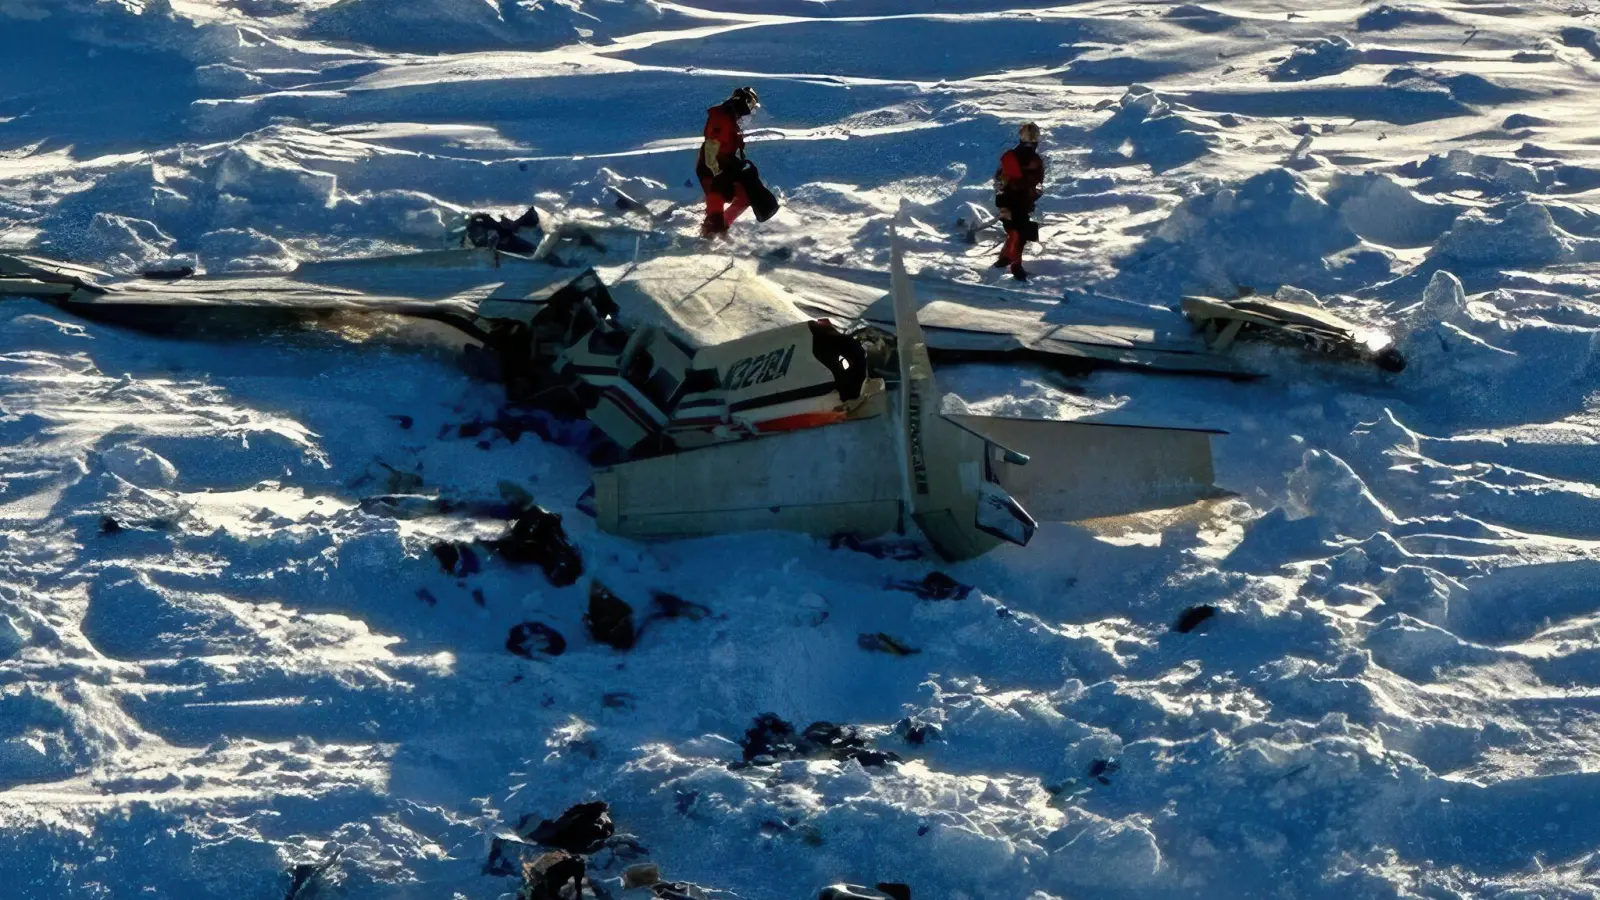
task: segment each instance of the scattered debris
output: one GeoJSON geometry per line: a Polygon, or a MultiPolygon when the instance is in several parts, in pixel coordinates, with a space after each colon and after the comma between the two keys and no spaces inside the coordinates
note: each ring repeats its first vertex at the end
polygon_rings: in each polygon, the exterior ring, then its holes
{"type": "Polygon", "coordinates": [[[532,434],[549,443],[562,443],[562,436],[558,431],[558,425],[548,413],[539,410],[514,413],[502,409],[493,419],[476,419],[456,426],[457,436],[464,438],[476,438],[489,432],[496,432],[510,443],[515,444],[526,434],[532,434]]]}
{"type": "Polygon", "coordinates": [[[652,597],[654,611],[638,626],[638,633],[642,633],[647,626],[659,620],[686,619],[692,622],[697,622],[710,616],[712,612],[708,607],[685,600],[673,594],[653,590],[652,597]]]}
{"type": "Polygon", "coordinates": [[[460,238],[461,247],[489,248],[508,254],[533,254],[538,247],[533,238],[542,232],[539,215],[536,208],[531,207],[514,220],[503,215],[497,216],[487,212],[474,212],[468,216],[460,238]],[[528,236],[519,234],[523,228],[532,229],[528,236]]]}
{"type": "Polygon", "coordinates": [[[1185,608],[1174,625],[1172,630],[1182,633],[1189,633],[1201,624],[1215,616],[1218,611],[1215,607],[1205,604],[1185,608]]]}
{"type": "Polygon", "coordinates": [[[602,705],[607,708],[620,709],[630,711],[636,709],[636,701],[632,694],[624,692],[608,692],[602,696],[602,705]]]}
{"type": "Polygon", "coordinates": [[[867,747],[867,743],[856,728],[821,721],[810,724],[801,735],[802,739],[812,746],[822,749],[828,755],[838,760],[855,759],[866,766],[883,766],[886,762],[899,761],[899,757],[891,752],[874,750],[867,747]]]}
{"type": "Polygon", "coordinates": [[[700,795],[700,791],[690,790],[675,790],[675,804],[677,811],[680,815],[687,815],[698,799],[700,795]]]}
{"type": "Polygon", "coordinates": [[[470,545],[462,542],[441,542],[432,546],[431,551],[445,573],[460,578],[475,574],[480,571],[480,564],[477,555],[470,545]]]}
{"type": "Polygon", "coordinates": [[[895,731],[906,743],[917,746],[923,745],[930,740],[939,741],[942,736],[941,730],[936,724],[924,722],[914,717],[906,717],[895,724],[895,731]]]}
{"type": "Polygon", "coordinates": [[[541,845],[579,854],[592,853],[601,848],[614,833],[614,826],[609,813],[609,805],[603,801],[593,801],[575,805],[564,812],[555,820],[544,820],[527,835],[528,840],[541,845]]]}
{"type": "Polygon", "coordinates": [[[661,882],[651,886],[651,891],[656,900],[740,900],[734,895],[725,891],[708,889],[696,884],[685,882],[661,882]]]}
{"type": "Polygon", "coordinates": [[[539,565],[552,585],[562,587],[574,584],[583,572],[582,555],[561,526],[562,517],[536,506],[517,519],[507,537],[486,543],[506,559],[515,563],[530,563],[539,565]]]}
{"type": "Polygon", "coordinates": [[[381,461],[377,461],[377,465],[389,473],[385,479],[385,492],[391,494],[412,494],[418,492],[423,485],[423,480],[421,474],[401,471],[390,465],[381,461]]]}
{"type": "Polygon", "coordinates": [[[412,416],[403,414],[392,414],[387,417],[396,422],[402,430],[408,430],[412,428],[414,424],[414,420],[412,416]]]}
{"type": "Polygon", "coordinates": [[[581,899],[587,866],[582,858],[562,850],[557,850],[540,855],[535,859],[523,863],[522,870],[523,884],[517,896],[518,900],[563,900],[562,888],[570,882],[573,887],[573,897],[581,899]]]}
{"type": "Polygon", "coordinates": [[[140,273],[140,277],[151,280],[179,280],[193,276],[195,272],[194,267],[186,265],[167,268],[146,270],[140,273]]]}
{"type": "Polygon", "coordinates": [[[1203,330],[1212,350],[1219,352],[1227,349],[1237,337],[1264,337],[1301,346],[1312,352],[1372,363],[1380,370],[1393,373],[1404,370],[1406,362],[1391,336],[1383,331],[1346,320],[1324,309],[1304,303],[1249,296],[1228,300],[1199,296],[1187,296],[1182,299],[1182,310],[1198,330],[1203,330]]]}
{"type": "Polygon", "coordinates": [[[621,650],[631,649],[635,645],[636,635],[632,607],[596,580],[591,582],[588,610],[583,618],[591,635],[595,640],[621,650]]]}
{"type": "Polygon", "coordinates": [[[851,884],[836,884],[823,889],[817,900],[910,900],[911,895],[908,887],[902,883],[881,882],[874,888],[851,884]]]}
{"type": "Polygon", "coordinates": [[[306,863],[296,864],[291,871],[291,881],[284,900],[313,900],[327,880],[325,876],[336,865],[343,848],[335,844],[326,857],[317,863],[306,863]]]}
{"type": "Polygon", "coordinates": [[[1103,785],[1110,785],[1109,776],[1120,770],[1120,763],[1114,758],[1107,759],[1096,759],[1090,764],[1088,775],[1103,785]]]}
{"type": "Polygon", "coordinates": [[[471,595],[476,605],[483,607],[487,606],[486,598],[484,592],[481,588],[472,588],[471,595]]]}
{"type": "Polygon", "coordinates": [[[627,867],[622,874],[623,889],[629,889],[652,886],[662,881],[659,866],[653,863],[640,863],[627,867]]]}
{"type": "Polygon", "coordinates": [[[171,531],[178,527],[177,517],[167,517],[163,516],[144,519],[120,520],[110,514],[101,515],[98,526],[100,533],[104,535],[115,535],[127,531],[171,531]]]}
{"type": "Polygon", "coordinates": [[[424,601],[431,607],[437,605],[438,601],[435,595],[428,589],[424,587],[417,590],[416,595],[419,599],[424,601]]]}
{"type": "Polygon", "coordinates": [[[483,874],[496,877],[520,876],[524,863],[540,855],[543,851],[525,841],[518,835],[507,833],[495,835],[491,842],[490,852],[482,870],[483,874]]]}
{"type": "Polygon", "coordinates": [[[408,520],[435,515],[447,514],[458,511],[458,504],[453,501],[433,495],[421,494],[385,494],[360,498],[358,508],[370,514],[404,520],[408,520]]]}
{"type": "Polygon", "coordinates": [[[855,759],[865,766],[882,766],[889,762],[899,762],[901,757],[891,752],[872,749],[856,728],[822,721],[814,722],[797,735],[792,725],[774,713],[764,713],[756,717],[740,743],[744,750],[744,765],[766,765],[790,759],[829,758],[841,761],[855,759]]]}
{"type": "Polygon", "coordinates": [[[673,594],[656,591],[651,594],[657,610],[651,618],[685,618],[691,621],[699,621],[711,614],[711,609],[702,605],[687,601],[673,594]]]}
{"type": "Polygon", "coordinates": [[[933,571],[920,581],[903,581],[891,582],[890,588],[915,593],[919,598],[927,600],[963,600],[971,593],[973,587],[956,581],[944,572],[933,571]]]}
{"type": "Polygon", "coordinates": [[[858,636],[858,647],[867,651],[887,653],[896,656],[906,656],[919,654],[922,650],[910,646],[899,640],[883,632],[876,633],[863,633],[858,636]]]}
{"type": "Polygon", "coordinates": [[[795,753],[793,740],[795,733],[792,725],[774,713],[763,713],[756,717],[741,743],[746,761],[751,761],[764,756],[778,758],[781,753],[795,753]]]}
{"type": "MultiPolygon", "coordinates": [[[[592,868],[609,871],[620,865],[627,866],[638,860],[642,860],[651,855],[650,849],[632,835],[620,833],[607,840],[604,848],[611,856],[602,861],[597,853],[589,858],[592,868]]],[[[598,891],[596,896],[601,896],[598,891]]]]}
{"type": "Polygon", "coordinates": [[[848,533],[832,536],[829,542],[830,549],[845,549],[866,554],[878,559],[887,559],[897,561],[913,561],[922,559],[924,555],[921,545],[916,541],[901,539],[872,539],[864,540],[848,533]]]}
{"type": "Polygon", "coordinates": [[[532,659],[536,652],[551,656],[559,656],[564,653],[567,645],[565,638],[553,628],[541,622],[526,621],[511,628],[506,641],[506,648],[514,654],[532,659]]]}

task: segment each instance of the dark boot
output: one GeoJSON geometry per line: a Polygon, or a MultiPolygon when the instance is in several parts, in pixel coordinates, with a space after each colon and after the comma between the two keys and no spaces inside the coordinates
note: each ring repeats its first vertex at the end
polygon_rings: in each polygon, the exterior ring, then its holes
{"type": "Polygon", "coordinates": [[[1029,276],[1020,263],[1012,263],[1010,269],[1010,273],[1013,278],[1019,281],[1027,281],[1029,276]]]}
{"type": "Polygon", "coordinates": [[[1001,269],[1005,268],[1011,264],[1009,257],[1006,254],[1002,253],[993,264],[992,267],[997,269],[1001,269]]]}
{"type": "Polygon", "coordinates": [[[701,229],[701,237],[705,239],[714,239],[725,235],[728,229],[723,213],[707,214],[701,229]]]}

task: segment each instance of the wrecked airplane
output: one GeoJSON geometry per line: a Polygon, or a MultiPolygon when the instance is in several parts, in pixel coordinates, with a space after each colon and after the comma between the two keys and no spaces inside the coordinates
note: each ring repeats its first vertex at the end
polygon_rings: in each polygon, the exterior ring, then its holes
{"type": "Polygon", "coordinates": [[[638,538],[669,538],[766,529],[865,538],[916,528],[947,559],[971,558],[1004,543],[1027,544],[1040,521],[1072,521],[1177,506],[1214,495],[1211,439],[1218,431],[946,414],[934,375],[935,360],[1025,359],[1073,369],[1103,365],[1238,377],[1246,372],[1209,352],[1128,327],[1047,324],[1038,312],[957,286],[939,286],[943,297],[919,310],[896,238],[887,293],[831,273],[786,266],[759,273],[753,265],[700,254],[663,254],[565,275],[550,259],[472,247],[385,259],[311,264],[286,275],[119,280],[95,270],[33,257],[0,256],[0,292],[42,298],[78,314],[124,324],[247,313],[309,317],[344,312],[379,313],[443,322],[471,338],[464,351],[472,367],[504,381],[511,401],[588,421],[622,451],[621,461],[596,469],[584,504],[607,532],[638,538]]]}
{"type": "Polygon", "coordinates": [[[1182,505],[1214,494],[1210,437],[1217,432],[945,414],[898,243],[892,259],[893,382],[862,371],[885,336],[877,331],[841,333],[829,323],[782,327],[746,338],[765,355],[712,357],[705,383],[722,385],[715,405],[728,425],[751,382],[776,373],[760,393],[743,401],[771,411],[808,396],[821,401],[793,427],[765,435],[739,430],[722,442],[617,464],[595,471],[593,506],[602,529],[627,536],[658,538],[770,529],[865,538],[904,530],[913,522],[941,555],[952,560],[977,556],[1005,542],[1027,545],[1039,521],[1069,521],[1182,505]],[[820,367],[830,378],[783,375],[790,354],[834,362],[820,367]],[[839,352],[857,334],[857,350],[839,352]]]}

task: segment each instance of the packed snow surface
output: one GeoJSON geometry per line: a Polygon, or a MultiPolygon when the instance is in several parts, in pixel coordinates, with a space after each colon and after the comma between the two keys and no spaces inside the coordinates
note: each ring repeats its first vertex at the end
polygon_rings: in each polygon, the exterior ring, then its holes
{"type": "Polygon", "coordinates": [[[354,322],[343,330],[181,339],[95,325],[33,300],[0,301],[0,867],[9,897],[284,898],[296,865],[327,863],[298,897],[498,898],[517,887],[490,847],[581,800],[607,800],[622,840],[590,858],[603,885],[634,860],[742,900],[803,900],[831,882],[905,881],[919,899],[1600,897],[1600,53],[1594,5],[1560,1],[1337,4],[1244,0],[1222,4],[911,0],[0,0],[0,244],[129,273],[184,264],[215,274],[439,247],[465,210],[542,207],[553,221],[628,221],[607,188],[676,207],[652,226],[691,245],[698,226],[692,160],[706,109],[743,83],[762,93],[749,153],[787,203],[769,224],[737,223],[726,253],[882,270],[894,215],[923,276],[993,282],[991,232],[962,240],[1019,122],[1039,122],[1049,169],[1031,291],[1069,298],[1045,314],[1064,322],[1116,314],[1175,331],[1181,294],[1278,293],[1395,332],[1411,364],[1398,378],[1262,345],[1236,348],[1266,379],[1249,383],[992,366],[942,369],[942,384],[975,412],[1215,427],[1221,499],[1174,512],[1043,528],[1033,543],[952,567],[774,533],[644,545],[603,535],[577,507],[590,467],[572,445],[496,428],[500,391],[463,373],[440,344],[354,322]],[[504,480],[558,514],[585,556],[586,576],[566,588],[491,554],[446,570],[433,546],[498,536],[504,480]],[[883,757],[743,763],[745,731],[759,714],[856,726],[883,757]],[[661,591],[710,611],[653,620],[627,652],[594,641],[582,621],[594,580],[646,615],[661,591]],[[974,589],[962,599],[929,600],[901,588],[939,570],[974,589]],[[408,515],[364,500],[420,490],[462,505],[408,515]],[[558,631],[565,653],[528,649],[526,622],[558,631]],[[1173,624],[1202,604],[1215,613],[1185,632],[1173,624]]]}

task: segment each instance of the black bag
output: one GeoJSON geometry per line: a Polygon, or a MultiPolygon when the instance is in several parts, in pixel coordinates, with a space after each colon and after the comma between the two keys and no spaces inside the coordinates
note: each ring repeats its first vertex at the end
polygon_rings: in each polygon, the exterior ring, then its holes
{"type": "Polygon", "coordinates": [[[739,174],[740,183],[744,188],[752,210],[758,222],[764,222],[772,218],[779,210],[780,204],[777,198],[761,181],[757,167],[748,161],[739,174]]]}
{"type": "Polygon", "coordinates": [[[1025,217],[1025,213],[1020,216],[1014,213],[1011,218],[1002,219],[1002,227],[1007,233],[1015,232],[1019,234],[1024,241],[1039,242],[1040,230],[1039,223],[1025,217]]]}

